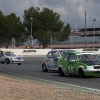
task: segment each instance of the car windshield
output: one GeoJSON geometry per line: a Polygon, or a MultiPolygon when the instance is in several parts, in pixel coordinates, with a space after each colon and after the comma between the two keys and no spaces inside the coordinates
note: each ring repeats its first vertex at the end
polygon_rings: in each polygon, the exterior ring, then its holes
{"type": "Polygon", "coordinates": [[[57,57],[60,57],[60,55],[62,56],[64,53],[68,52],[69,50],[60,50],[55,52],[55,54],[57,57]],[[59,54],[60,53],[60,54],[59,54]]]}
{"type": "Polygon", "coordinates": [[[89,61],[94,62],[100,62],[100,58],[96,55],[90,54],[85,54],[81,55],[78,55],[78,57],[79,61],[86,62],[91,62],[89,61]]]}
{"type": "Polygon", "coordinates": [[[58,51],[54,51],[53,54],[54,57],[60,57],[60,55],[58,51]]]}
{"type": "Polygon", "coordinates": [[[5,52],[5,55],[8,56],[14,56],[16,55],[12,52],[5,52]]]}
{"type": "Polygon", "coordinates": [[[67,52],[76,52],[73,50],[67,50],[69,49],[60,51],[61,55],[62,55],[67,52]]]}

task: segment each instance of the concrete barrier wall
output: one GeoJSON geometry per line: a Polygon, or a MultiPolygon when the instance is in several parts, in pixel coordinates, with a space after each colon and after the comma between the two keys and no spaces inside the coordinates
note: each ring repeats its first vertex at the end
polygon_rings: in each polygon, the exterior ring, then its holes
{"type": "Polygon", "coordinates": [[[49,52],[47,51],[51,51],[51,49],[0,49],[0,50],[7,51],[12,51],[14,54],[22,56],[28,56],[41,55],[45,55],[49,52]]]}
{"type": "Polygon", "coordinates": [[[98,51],[92,50],[86,50],[84,51],[84,49],[71,49],[79,52],[93,52],[96,54],[100,54],[100,49],[96,50],[98,51]]]}
{"type": "MultiPolygon", "coordinates": [[[[0,49],[1,50],[8,51],[12,51],[14,54],[22,56],[33,56],[38,55],[36,56],[41,55],[39,56],[44,55],[45,55],[49,52],[47,51],[51,51],[51,49],[0,49]]],[[[96,50],[98,51],[85,51],[88,52],[94,52],[96,54],[100,54],[100,49],[96,50]]],[[[85,50],[81,49],[72,49],[79,52],[83,52],[85,50]]]]}

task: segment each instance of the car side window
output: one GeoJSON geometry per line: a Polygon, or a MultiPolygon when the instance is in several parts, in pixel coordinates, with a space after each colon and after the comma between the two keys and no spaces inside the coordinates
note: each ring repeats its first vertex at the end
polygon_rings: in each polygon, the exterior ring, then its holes
{"type": "Polygon", "coordinates": [[[64,61],[68,61],[69,54],[66,54],[64,58],[64,61]]]}
{"type": "Polygon", "coordinates": [[[50,51],[47,55],[48,58],[52,58],[52,53],[50,51]]]}
{"type": "Polygon", "coordinates": [[[0,50],[0,56],[4,55],[3,54],[2,50],[1,52],[0,50]]]}
{"type": "Polygon", "coordinates": [[[54,58],[57,57],[61,56],[60,55],[58,51],[53,51],[52,54],[54,58]]]}
{"type": "Polygon", "coordinates": [[[74,60],[76,60],[76,55],[75,54],[71,54],[69,57],[69,61],[74,60]]]}

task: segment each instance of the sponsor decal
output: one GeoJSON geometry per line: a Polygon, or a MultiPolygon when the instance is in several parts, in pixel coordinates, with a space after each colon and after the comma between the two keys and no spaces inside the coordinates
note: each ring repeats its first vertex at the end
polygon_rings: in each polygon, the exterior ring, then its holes
{"type": "Polygon", "coordinates": [[[71,65],[72,66],[69,65],[68,67],[68,71],[71,73],[73,73],[73,66],[71,65]]]}
{"type": "Polygon", "coordinates": [[[69,63],[68,69],[71,74],[73,71],[73,64],[71,63],[69,63]]]}
{"type": "Polygon", "coordinates": [[[44,63],[49,61],[49,59],[45,60],[44,59],[44,63]]]}
{"type": "Polygon", "coordinates": [[[37,51],[35,50],[23,50],[23,53],[35,52],[37,51]]]}
{"type": "Polygon", "coordinates": [[[86,48],[84,49],[82,50],[84,51],[98,51],[98,48],[86,48]]]}

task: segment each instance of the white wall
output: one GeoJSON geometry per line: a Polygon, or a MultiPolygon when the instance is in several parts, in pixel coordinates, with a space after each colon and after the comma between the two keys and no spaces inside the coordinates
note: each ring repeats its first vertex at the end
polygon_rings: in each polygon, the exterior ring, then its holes
{"type": "MultiPolygon", "coordinates": [[[[41,55],[39,56],[44,55],[45,55],[49,52],[47,51],[51,51],[51,49],[0,49],[1,50],[12,51],[14,54],[22,56],[30,56],[41,55]]],[[[94,52],[96,54],[100,54],[100,49],[97,50],[99,51],[85,51],[88,52],[94,52]]],[[[82,49],[72,49],[79,52],[82,52],[84,50],[82,49]]]]}
{"type": "Polygon", "coordinates": [[[41,55],[45,55],[49,52],[47,51],[51,51],[51,49],[0,49],[1,50],[8,51],[12,51],[14,54],[22,56],[28,56],[41,55]]]}

